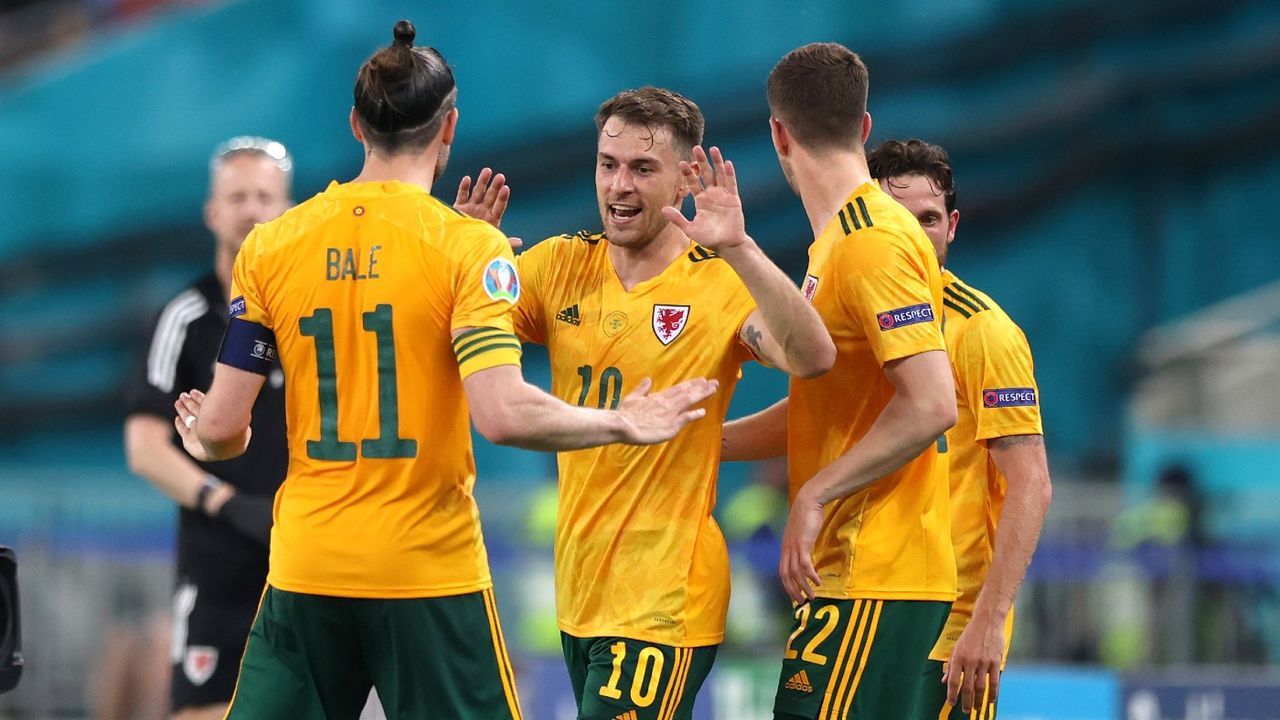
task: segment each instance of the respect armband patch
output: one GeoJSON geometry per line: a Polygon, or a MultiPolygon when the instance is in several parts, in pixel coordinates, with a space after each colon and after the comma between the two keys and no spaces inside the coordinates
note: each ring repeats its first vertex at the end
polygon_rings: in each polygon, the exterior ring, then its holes
{"type": "Polygon", "coordinates": [[[935,317],[932,306],[928,303],[924,303],[878,313],[876,319],[881,331],[883,332],[901,327],[933,321],[935,317]]]}
{"type": "Polygon", "coordinates": [[[1037,405],[1036,392],[1034,388],[996,388],[994,389],[984,389],[982,395],[984,408],[1033,407],[1037,405]]]}
{"type": "Polygon", "coordinates": [[[257,323],[237,318],[231,318],[224,336],[218,355],[218,362],[243,370],[265,376],[269,374],[277,358],[276,338],[271,330],[257,323]]]}
{"type": "Polygon", "coordinates": [[[231,301],[229,307],[229,318],[237,318],[246,314],[247,310],[246,304],[244,296],[238,296],[231,301]]]}

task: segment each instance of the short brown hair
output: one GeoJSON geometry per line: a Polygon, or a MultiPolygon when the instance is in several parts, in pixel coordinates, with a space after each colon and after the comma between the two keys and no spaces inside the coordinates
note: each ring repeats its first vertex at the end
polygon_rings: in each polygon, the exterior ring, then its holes
{"type": "Polygon", "coordinates": [[[771,111],[799,143],[814,150],[856,147],[861,143],[862,118],[866,112],[869,80],[867,67],[856,53],[837,43],[812,43],[791,51],[775,65],[767,80],[767,96],[771,111]]]}
{"type": "Polygon", "coordinates": [[[694,102],[676,92],[651,86],[622,91],[601,104],[595,116],[596,129],[601,132],[607,121],[615,115],[630,124],[643,125],[652,133],[663,127],[669,128],[672,134],[673,142],[679,154],[687,156],[694,146],[702,142],[705,123],[701,111],[694,102]]]}
{"type": "Polygon", "coordinates": [[[956,190],[948,153],[942,147],[917,139],[911,139],[906,141],[890,140],[883,142],[868,155],[868,166],[873,177],[886,181],[891,178],[909,175],[919,175],[929,178],[944,196],[946,210],[949,214],[956,206],[956,190]]]}
{"type": "Polygon", "coordinates": [[[369,143],[393,155],[404,151],[417,152],[427,147],[439,131],[456,101],[456,86],[452,72],[443,57],[433,48],[413,45],[417,30],[408,20],[401,20],[393,27],[393,44],[372,55],[359,70],[353,92],[357,120],[369,143]]]}

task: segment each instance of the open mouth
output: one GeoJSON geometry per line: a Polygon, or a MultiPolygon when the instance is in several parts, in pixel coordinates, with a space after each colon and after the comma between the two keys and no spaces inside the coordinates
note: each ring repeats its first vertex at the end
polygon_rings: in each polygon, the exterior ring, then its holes
{"type": "Polygon", "coordinates": [[[608,211],[610,219],[614,222],[620,224],[628,223],[639,215],[642,209],[636,206],[615,203],[608,206],[608,211]]]}

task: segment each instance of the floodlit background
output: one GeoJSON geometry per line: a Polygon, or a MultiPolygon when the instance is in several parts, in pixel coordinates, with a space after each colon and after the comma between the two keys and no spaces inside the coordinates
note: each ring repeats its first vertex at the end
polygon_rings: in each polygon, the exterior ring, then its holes
{"type": "MultiPolygon", "coordinates": [[[[266,135],[283,141],[295,155],[297,199],[358,172],[361,154],[346,125],[355,71],[403,16],[453,64],[460,89],[460,130],[448,173],[435,192],[449,202],[459,177],[489,164],[509,175],[514,200],[503,229],[526,240],[598,226],[592,183],[595,107],[619,89],[657,83],[697,100],[707,117],[707,138],[738,164],[750,231],[794,279],[803,275],[809,231],[801,206],[786,186],[768,141],[764,78],[782,53],[811,40],[836,40],[861,53],[871,70],[872,142],[920,136],[951,150],[962,218],[950,266],[964,281],[993,295],[1023,327],[1035,352],[1055,484],[1054,506],[1023,592],[1001,713],[1003,720],[1128,720],[1274,718],[1280,711],[1280,587],[1280,230],[1280,5],[1270,0],[854,0],[606,3],[544,2],[398,3],[387,0],[6,0],[0,4],[0,543],[18,550],[28,668],[17,691],[0,697],[0,718],[129,717],[112,698],[137,699],[162,684],[176,509],[125,467],[121,436],[124,383],[156,312],[173,293],[212,265],[213,241],[200,221],[211,148],[232,134],[266,135]]],[[[553,457],[495,448],[479,440],[477,485],[503,616],[531,719],[573,717],[553,614],[551,555],[555,488],[553,457]]],[[[731,544],[734,584],[728,638],[698,704],[699,718],[767,719],[788,617],[775,572],[777,540],[785,510],[780,465],[723,466],[717,511],[731,544]]],[[[780,375],[753,365],[738,389],[732,416],[761,408],[786,391],[780,375]]],[[[529,377],[548,383],[545,354],[528,354],[529,377]]]]}

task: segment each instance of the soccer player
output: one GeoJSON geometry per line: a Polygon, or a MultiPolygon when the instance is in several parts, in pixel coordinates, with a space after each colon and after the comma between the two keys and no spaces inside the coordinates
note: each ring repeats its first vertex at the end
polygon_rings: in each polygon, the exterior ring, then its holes
{"type": "Polygon", "coordinates": [[[868,157],[870,170],[882,188],[912,212],[931,241],[944,271],[943,330],[956,381],[959,422],[946,434],[950,464],[952,528],[960,591],[926,671],[918,720],[949,717],[953,720],[994,720],[1000,675],[1011,639],[1014,598],[1033,553],[1052,495],[1030,347],[1022,331],[988,295],[964,284],[944,266],[960,219],[949,156],[943,148],[917,140],[882,143],[868,157]]]}
{"type": "Polygon", "coordinates": [[[350,128],[364,149],[364,167],[352,182],[337,184],[249,234],[234,264],[229,324],[210,391],[180,396],[175,421],[188,451],[200,459],[236,456],[249,444],[249,411],[276,356],[285,370],[289,472],[276,498],[268,581],[249,639],[228,718],[353,718],[360,712],[372,685],[390,718],[520,718],[514,679],[503,641],[472,487],[475,479],[467,409],[479,432],[494,442],[560,451],[614,442],[663,442],[705,412],[691,407],[713,394],[716,382],[696,379],[650,396],[644,381],[612,411],[571,407],[523,382],[510,316],[522,290],[507,239],[490,225],[454,211],[428,194],[446,162],[458,118],[453,74],[436,50],[413,46],[414,27],[401,20],[391,45],[372,56],[357,72],[350,128]]]}
{"type": "Polygon", "coordinates": [[[175,719],[222,718],[232,695],[237,670],[266,576],[273,495],[285,477],[288,460],[285,440],[283,371],[275,364],[267,369],[267,382],[253,409],[254,446],[240,458],[216,463],[197,463],[183,451],[172,424],[174,404],[183,388],[209,386],[227,320],[233,262],[246,236],[256,224],[274,219],[289,207],[292,160],[282,143],[258,137],[235,137],[220,145],[211,158],[209,195],[205,205],[205,222],[215,240],[214,270],[175,296],[159,314],[146,355],[140,359],[125,426],[126,453],[130,468],[178,504],[177,573],[173,610],[171,699],[175,719]]]}
{"type": "Polygon", "coordinates": [[[955,557],[952,550],[946,465],[937,448],[940,437],[956,420],[955,390],[937,313],[943,302],[940,270],[932,248],[916,219],[876,184],[867,168],[864,144],[872,126],[867,106],[868,71],[858,55],[835,43],[814,43],[791,51],[773,68],[767,83],[773,141],[786,179],[801,198],[814,233],[804,291],[826,323],[838,350],[834,368],[821,378],[792,378],[787,400],[725,428],[725,459],[749,459],[788,454],[791,507],[782,543],[780,579],[797,606],[795,626],[786,643],[774,712],[779,720],[849,718],[872,720],[908,718],[914,709],[929,652],[940,633],[956,593],[955,557]]]}
{"type": "Polygon", "coordinates": [[[611,408],[646,376],[665,383],[701,376],[718,379],[722,390],[706,408],[716,422],[696,425],[668,443],[645,448],[610,446],[559,454],[559,509],[555,544],[557,612],[563,648],[581,720],[688,718],[723,636],[729,593],[728,555],[725,541],[713,517],[721,426],[741,365],[754,357],[793,374],[812,377],[828,370],[836,352],[820,319],[793,284],[746,234],[732,166],[712,147],[710,163],[700,147],[705,122],[696,104],[670,90],[646,87],[619,93],[602,104],[597,113],[596,195],[604,231],[550,237],[518,257],[523,293],[517,309],[516,333],[524,340],[547,345],[552,365],[552,394],[583,407],[611,408]],[[697,214],[692,224],[675,209],[688,193],[694,196],[697,214]]]}

